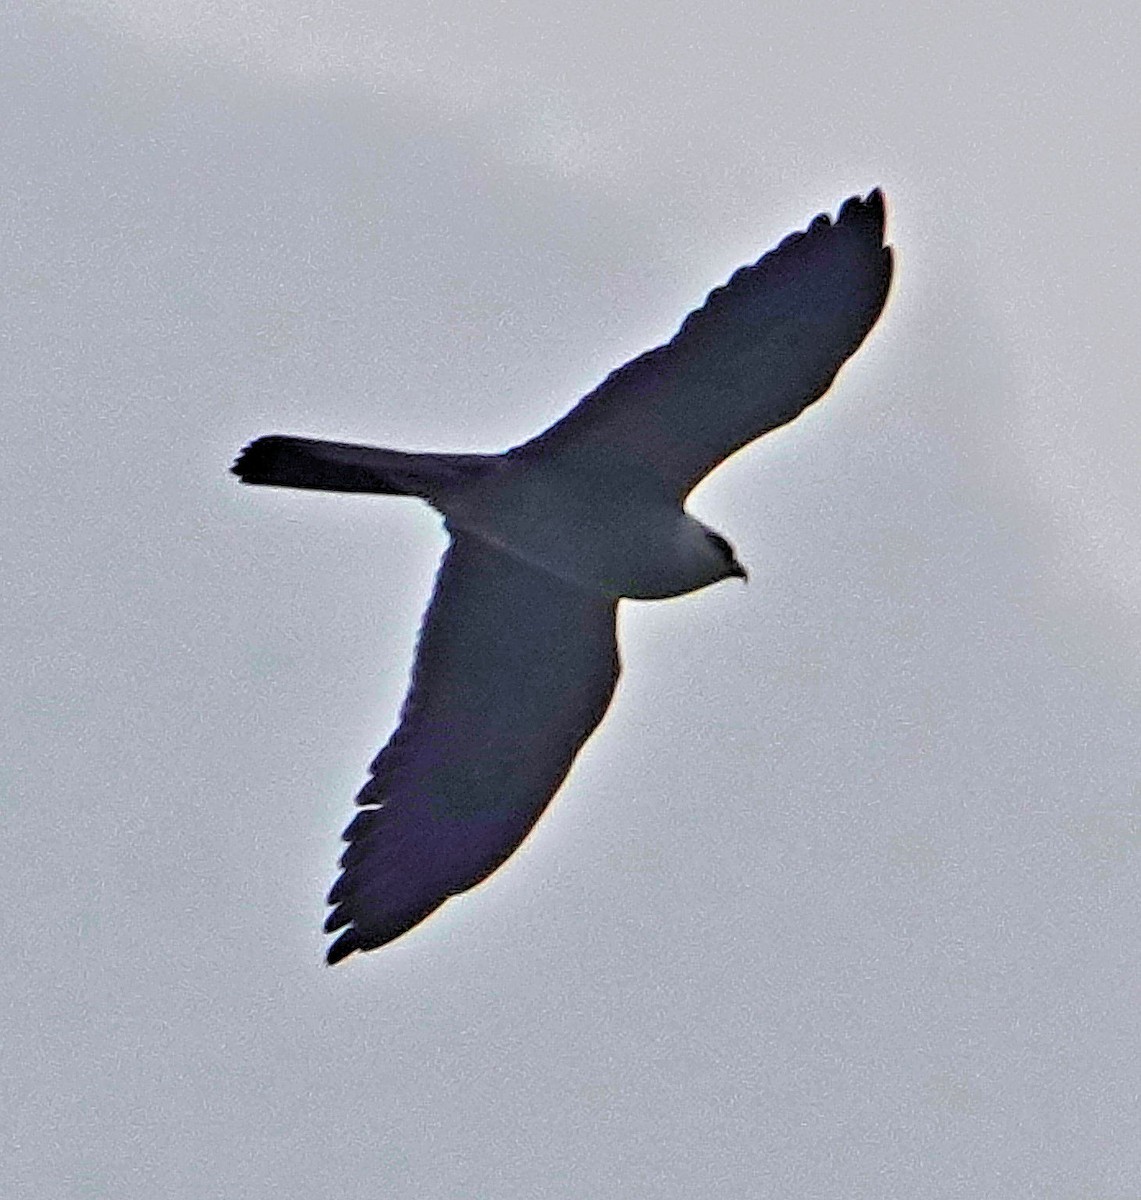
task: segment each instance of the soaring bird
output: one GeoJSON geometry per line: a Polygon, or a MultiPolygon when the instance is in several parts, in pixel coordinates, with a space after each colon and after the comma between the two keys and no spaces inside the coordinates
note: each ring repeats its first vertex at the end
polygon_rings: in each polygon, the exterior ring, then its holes
{"type": "Polygon", "coordinates": [[[348,843],[328,899],[329,964],[391,942],[418,925],[449,898],[482,882],[509,858],[538,820],[609,707],[620,672],[615,623],[618,601],[682,596],[724,579],[746,576],[729,541],[685,511],[686,497],[705,476],[737,450],[791,420],[826,392],[842,365],[860,346],[883,310],[892,277],[892,249],[884,244],[884,201],[879,189],[845,200],[834,221],[824,213],[711,293],[668,343],[645,353],[614,372],[561,419],[532,440],[499,454],[424,454],[284,435],[261,436],[243,450],[231,469],[246,484],[420,497],[441,513],[450,538],[423,624],[398,728],[374,760],[342,839],[348,843]]]}

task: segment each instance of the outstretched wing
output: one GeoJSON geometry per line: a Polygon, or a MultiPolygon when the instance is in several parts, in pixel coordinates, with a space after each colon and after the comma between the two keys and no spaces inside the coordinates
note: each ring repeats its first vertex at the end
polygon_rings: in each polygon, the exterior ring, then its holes
{"type": "Polygon", "coordinates": [[[615,601],[577,589],[500,551],[469,534],[454,531],[421,632],[411,684],[398,729],[371,765],[372,776],[355,800],[361,810],[346,829],[342,871],[327,898],[334,907],[325,931],[344,930],[327,952],[331,964],[356,951],[376,948],[414,927],[452,895],[474,886],[501,865],[522,842],[568,773],[575,756],[605,714],[619,676],[615,601]]]}
{"type": "Polygon", "coordinates": [[[826,213],[816,217],[806,231],[791,234],[755,264],[739,269],[725,285],[711,293],[703,307],[690,314],[670,343],[643,354],[615,372],[562,419],[512,454],[566,455],[585,463],[603,462],[617,469],[645,467],[673,494],[683,498],[711,470],[739,448],[792,419],[825,393],[841,366],[862,343],[882,311],[891,282],[893,253],[884,244],[884,202],[878,188],[863,199],[852,197],[844,203],[834,223],[826,213]]]}

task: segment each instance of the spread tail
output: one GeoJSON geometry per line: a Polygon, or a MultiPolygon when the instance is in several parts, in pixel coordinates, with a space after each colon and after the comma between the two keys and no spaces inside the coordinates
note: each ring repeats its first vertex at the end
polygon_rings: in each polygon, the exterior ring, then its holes
{"type": "Polygon", "coordinates": [[[404,453],[381,448],[283,435],[272,435],[258,438],[244,448],[230,470],[244,483],[328,491],[417,496],[432,501],[451,484],[459,483],[480,472],[495,456],[404,453]]]}

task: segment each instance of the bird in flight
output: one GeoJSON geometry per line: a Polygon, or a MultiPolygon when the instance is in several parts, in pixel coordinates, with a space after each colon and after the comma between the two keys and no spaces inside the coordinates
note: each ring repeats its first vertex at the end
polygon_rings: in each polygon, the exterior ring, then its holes
{"type": "Polygon", "coordinates": [[[284,435],[259,437],[244,449],[231,469],[245,484],[419,497],[439,510],[450,538],[423,624],[398,728],[374,760],[342,839],[348,843],[328,899],[329,964],[381,946],[414,928],[451,897],[482,882],[518,848],[560,787],[580,749],[606,714],[620,673],[615,612],[621,599],[655,599],[688,594],[723,579],[746,576],[729,542],[685,511],[685,498],[706,475],[740,448],[792,420],[822,395],[877,322],[892,278],[892,249],[884,244],[884,201],[879,189],[845,201],[834,220],[824,213],[715,290],[669,342],[619,368],[556,423],[533,439],[501,454],[422,454],[284,435]]]}

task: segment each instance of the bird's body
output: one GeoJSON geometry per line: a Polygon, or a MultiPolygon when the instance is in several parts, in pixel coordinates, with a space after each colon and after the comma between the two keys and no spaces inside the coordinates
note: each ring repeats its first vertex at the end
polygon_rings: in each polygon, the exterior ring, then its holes
{"type": "Polygon", "coordinates": [[[727,541],[684,510],[684,499],[701,478],[736,450],[791,419],[820,396],[878,319],[891,281],[891,250],[883,245],[884,206],[879,191],[846,202],[834,224],[824,215],[714,292],[671,341],[619,369],[555,425],[528,443],[500,455],[419,455],[357,445],[275,435],[252,442],[232,468],[243,482],[324,490],[416,495],[442,512],[451,539],[421,634],[410,690],[395,734],[376,759],[357,801],[362,809],[346,830],[343,872],[331,891],[327,931],[343,930],[329,951],[329,962],[384,944],[413,927],[451,896],[478,883],[510,856],[542,813],[609,705],[620,672],[615,633],[617,601],[682,595],[744,572],[727,541]]]}
{"type": "Polygon", "coordinates": [[[689,593],[725,577],[725,555],[707,539],[708,530],[663,489],[632,486],[630,471],[592,472],[571,461],[558,461],[537,471],[530,455],[503,456],[497,470],[442,503],[450,528],[466,530],[570,584],[614,598],[658,599],[689,593]]]}

